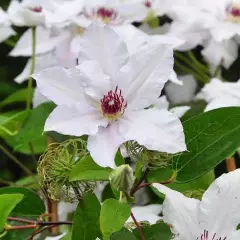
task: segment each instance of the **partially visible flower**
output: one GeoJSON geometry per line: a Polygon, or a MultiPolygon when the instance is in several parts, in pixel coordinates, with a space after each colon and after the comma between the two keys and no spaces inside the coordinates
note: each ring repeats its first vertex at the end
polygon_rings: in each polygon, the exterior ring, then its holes
{"type": "Polygon", "coordinates": [[[207,84],[201,89],[200,93],[198,93],[197,98],[206,100],[208,104],[205,110],[206,111],[212,110],[217,108],[235,106],[240,106],[240,94],[239,96],[240,88],[240,81],[234,83],[232,82],[222,82],[220,79],[214,78],[207,84]]]}
{"type": "MultiPolygon", "coordinates": [[[[158,204],[149,204],[151,205],[141,206],[136,206],[131,209],[133,214],[138,222],[142,222],[146,221],[150,223],[150,224],[154,224],[163,217],[159,216],[162,210],[162,205],[158,204]]],[[[133,222],[132,218],[130,217],[127,221],[127,223],[133,222]]]]}
{"type": "MultiPolygon", "coordinates": [[[[46,53],[51,51],[63,40],[63,36],[52,36],[50,30],[45,28],[41,26],[38,26],[36,30],[36,35],[37,39],[36,44],[36,55],[46,53]]],[[[31,56],[32,54],[32,34],[31,29],[28,29],[21,37],[18,41],[16,45],[13,49],[9,54],[9,55],[13,57],[24,56],[31,56]]]]}
{"type": "Polygon", "coordinates": [[[177,117],[165,110],[145,109],[155,102],[173,69],[173,54],[171,46],[165,45],[149,44],[138,52],[130,56],[128,52],[127,47],[120,37],[109,27],[94,23],[86,30],[81,42],[81,51],[78,60],[79,66],[68,70],[60,67],[47,69],[34,75],[41,93],[58,105],[49,117],[45,125],[45,131],[56,131],[65,134],[80,136],[85,134],[89,135],[88,140],[88,148],[94,160],[101,166],[115,167],[114,157],[120,145],[128,140],[135,140],[140,144],[152,150],[170,153],[176,153],[186,150],[184,135],[181,123],[177,117]]]}
{"type": "Polygon", "coordinates": [[[185,75],[177,77],[183,82],[183,84],[182,86],[169,82],[165,87],[165,91],[170,103],[175,104],[184,103],[189,102],[194,99],[196,93],[197,87],[197,83],[195,79],[194,79],[192,75],[185,75]]]}
{"type": "Polygon", "coordinates": [[[160,184],[153,184],[154,187],[160,192],[166,195],[163,205],[163,219],[165,223],[169,224],[176,240],[190,240],[197,239],[210,240],[214,239],[231,240],[238,240],[240,237],[240,231],[237,230],[240,220],[240,216],[238,210],[240,206],[240,171],[239,169],[227,174],[224,174],[213,182],[203,195],[201,202],[197,199],[185,197],[184,195],[165,186],[160,184]]]}
{"type": "Polygon", "coordinates": [[[8,8],[7,12],[9,17],[13,24],[13,25],[20,26],[33,26],[44,25],[45,21],[46,15],[51,13],[55,9],[56,5],[55,1],[53,0],[24,0],[20,2],[17,0],[12,0],[8,8]]]}
{"type": "Polygon", "coordinates": [[[15,32],[11,27],[11,25],[9,19],[7,15],[2,9],[0,6],[0,42],[5,41],[7,39],[11,36],[15,34],[15,32]]]}

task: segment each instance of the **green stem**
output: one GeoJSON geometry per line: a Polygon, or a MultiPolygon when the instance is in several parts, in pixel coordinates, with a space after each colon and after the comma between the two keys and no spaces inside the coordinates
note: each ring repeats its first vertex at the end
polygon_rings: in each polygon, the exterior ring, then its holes
{"type": "Polygon", "coordinates": [[[9,39],[8,39],[4,41],[5,44],[10,47],[15,47],[16,43],[13,41],[9,39]]]}
{"type": "Polygon", "coordinates": [[[223,64],[223,60],[222,58],[219,64],[218,64],[213,74],[213,77],[217,77],[218,74],[221,69],[221,65],[223,64]]]}
{"type": "Polygon", "coordinates": [[[27,175],[32,176],[33,174],[27,167],[26,168],[24,164],[23,164],[13,155],[2,145],[0,143],[0,150],[6,155],[15,163],[24,171],[27,175]]]}
{"type": "Polygon", "coordinates": [[[30,110],[31,108],[31,100],[32,96],[33,80],[32,75],[34,72],[35,68],[36,52],[36,27],[32,27],[32,62],[31,67],[30,74],[28,82],[28,93],[27,104],[26,102],[27,106],[27,110],[30,110]]]}

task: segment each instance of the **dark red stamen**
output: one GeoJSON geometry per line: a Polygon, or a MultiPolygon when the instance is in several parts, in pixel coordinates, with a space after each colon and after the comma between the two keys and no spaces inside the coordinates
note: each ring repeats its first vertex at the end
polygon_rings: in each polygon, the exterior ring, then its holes
{"type": "Polygon", "coordinates": [[[119,113],[122,114],[127,106],[127,103],[125,102],[120,89],[119,90],[117,86],[115,90],[116,91],[109,91],[101,100],[101,105],[102,111],[104,115],[113,116],[119,114],[119,113]]]}
{"type": "Polygon", "coordinates": [[[223,238],[224,237],[214,238],[216,237],[216,233],[213,233],[215,234],[211,237],[209,237],[209,232],[206,230],[204,230],[203,234],[200,234],[202,235],[195,240],[227,240],[227,237],[225,237],[223,238]]]}
{"type": "Polygon", "coordinates": [[[152,1],[146,0],[144,4],[147,8],[151,8],[152,4],[151,2],[152,1]]]}
{"type": "Polygon", "coordinates": [[[227,7],[227,10],[228,14],[229,14],[234,17],[240,17],[240,8],[239,8],[235,6],[231,6],[227,7]]]}
{"type": "Polygon", "coordinates": [[[42,12],[42,7],[38,6],[40,7],[30,7],[29,9],[34,12],[38,13],[42,12]]]}

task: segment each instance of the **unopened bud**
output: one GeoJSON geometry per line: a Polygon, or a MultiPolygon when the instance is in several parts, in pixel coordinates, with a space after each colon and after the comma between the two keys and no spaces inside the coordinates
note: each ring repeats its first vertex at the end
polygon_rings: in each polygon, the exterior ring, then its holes
{"type": "Polygon", "coordinates": [[[133,185],[135,177],[134,177],[132,168],[127,164],[126,165],[122,165],[115,169],[111,174],[109,178],[111,183],[113,187],[120,191],[127,192],[129,192],[133,185]]]}

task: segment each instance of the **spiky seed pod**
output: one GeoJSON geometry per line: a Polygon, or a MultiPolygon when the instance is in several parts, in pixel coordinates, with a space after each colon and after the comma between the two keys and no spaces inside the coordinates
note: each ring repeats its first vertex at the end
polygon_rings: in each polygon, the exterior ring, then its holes
{"type": "Polygon", "coordinates": [[[129,156],[132,160],[137,162],[140,161],[146,166],[147,166],[150,168],[156,169],[161,168],[165,168],[171,165],[172,163],[172,161],[173,155],[171,154],[161,152],[153,151],[149,150],[143,146],[139,145],[136,141],[130,141],[125,144],[125,145],[127,152],[129,156]]]}
{"type": "Polygon", "coordinates": [[[86,141],[79,139],[75,139],[73,140],[68,140],[60,144],[56,143],[50,144],[46,152],[41,156],[37,170],[40,184],[48,197],[54,200],[73,201],[80,198],[87,192],[92,192],[96,186],[95,182],[78,181],[74,182],[69,182],[69,174],[76,162],[76,161],[89,154],[86,149],[86,141]]]}

